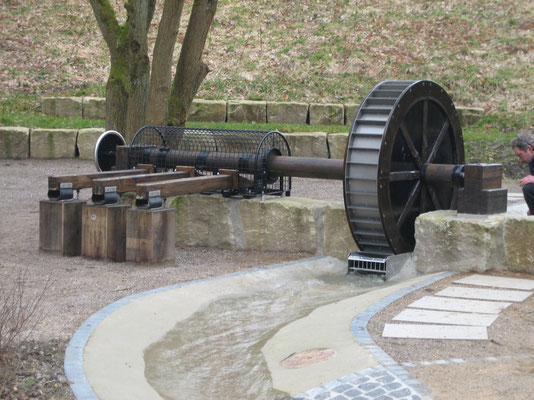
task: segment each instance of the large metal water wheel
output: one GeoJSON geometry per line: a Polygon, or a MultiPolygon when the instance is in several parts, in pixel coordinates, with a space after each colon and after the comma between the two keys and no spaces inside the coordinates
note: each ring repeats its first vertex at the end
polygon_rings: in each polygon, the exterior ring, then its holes
{"type": "Polygon", "coordinates": [[[448,94],[436,83],[429,81],[386,81],[377,85],[364,100],[357,112],[350,130],[345,158],[344,197],[347,216],[352,234],[361,251],[369,255],[382,257],[412,251],[415,245],[414,232],[415,219],[421,213],[433,210],[454,208],[457,195],[457,187],[440,184],[439,180],[427,179],[426,170],[428,166],[448,164],[464,164],[463,140],[458,114],[448,94]]]}

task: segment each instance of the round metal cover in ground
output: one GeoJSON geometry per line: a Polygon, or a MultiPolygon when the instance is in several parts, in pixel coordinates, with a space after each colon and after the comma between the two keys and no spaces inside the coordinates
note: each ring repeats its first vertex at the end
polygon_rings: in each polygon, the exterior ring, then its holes
{"type": "Polygon", "coordinates": [[[124,138],[119,132],[112,130],[103,133],[98,139],[95,145],[94,156],[95,167],[99,171],[110,171],[115,164],[116,156],[116,147],[125,145],[126,143],[124,138]]]}
{"type": "Polygon", "coordinates": [[[308,350],[297,354],[293,354],[280,362],[281,366],[285,368],[292,369],[302,368],[305,367],[329,360],[331,358],[337,353],[332,349],[314,349],[312,350],[308,350]]]}
{"type": "Polygon", "coordinates": [[[415,245],[414,232],[415,219],[421,213],[438,209],[449,209],[455,206],[457,189],[447,185],[436,185],[424,181],[423,170],[424,164],[464,164],[463,138],[457,111],[445,90],[432,81],[386,81],[377,85],[363,101],[354,118],[349,135],[345,159],[344,197],[347,216],[352,234],[361,251],[372,255],[385,256],[413,251],[415,245]]]}

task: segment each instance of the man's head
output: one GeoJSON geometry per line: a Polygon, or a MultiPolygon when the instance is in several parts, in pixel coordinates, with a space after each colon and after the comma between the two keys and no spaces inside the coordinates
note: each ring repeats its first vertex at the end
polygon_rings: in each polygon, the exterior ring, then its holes
{"type": "Polygon", "coordinates": [[[531,144],[525,139],[520,136],[512,141],[511,146],[514,153],[519,159],[521,163],[529,163],[533,160],[534,156],[534,150],[531,144]]]}

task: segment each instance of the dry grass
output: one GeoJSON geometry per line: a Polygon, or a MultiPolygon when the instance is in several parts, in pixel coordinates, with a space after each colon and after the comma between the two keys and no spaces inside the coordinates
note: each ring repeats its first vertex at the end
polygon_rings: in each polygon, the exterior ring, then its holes
{"type": "MultiPolygon", "coordinates": [[[[206,98],[238,98],[319,102],[358,102],[378,82],[385,79],[432,79],[443,85],[453,96],[456,104],[482,107],[489,111],[525,111],[534,103],[533,54],[534,3],[529,0],[504,1],[469,0],[434,1],[424,0],[336,0],[291,2],[283,0],[221,0],[204,56],[212,69],[198,96],[206,98]]],[[[4,0],[0,5],[2,24],[0,42],[0,92],[63,93],[102,94],[107,75],[108,55],[87,0],[4,0]]],[[[115,0],[117,10],[122,13],[120,0],[115,0]]],[[[156,36],[153,28],[151,38],[156,36]]]]}

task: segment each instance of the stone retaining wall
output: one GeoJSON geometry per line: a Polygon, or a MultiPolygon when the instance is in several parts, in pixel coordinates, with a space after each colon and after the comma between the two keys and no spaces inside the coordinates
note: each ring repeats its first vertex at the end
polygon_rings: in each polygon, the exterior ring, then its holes
{"type": "MultiPolygon", "coordinates": [[[[0,159],[7,158],[15,159],[30,158],[48,159],[61,158],[77,158],[90,160],[94,159],[94,147],[99,136],[104,132],[104,128],[90,128],[77,130],[71,129],[31,129],[20,127],[0,127],[0,159]]],[[[291,133],[285,134],[290,146],[293,156],[328,158],[343,158],[348,134],[328,134],[324,132],[305,132],[301,133],[291,133]]]]}
{"type": "Polygon", "coordinates": [[[271,197],[262,202],[258,199],[225,198],[219,195],[191,195],[173,198],[170,203],[176,210],[176,234],[178,246],[193,246],[237,250],[264,251],[303,252],[319,255],[326,255],[346,260],[350,251],[357,251],[357,247],[350,233],[343,204],[300,198],[287,197],[283,198],[271,197]]]}
{"type": "Polygon", "coordinates": [[[463,272],[472,271],[505,270],[534,273],[534,249],[531,242],[534,237],[534,218],[508,214],[498,214],[486,216],[459,214],[455,211],[443,210],[420,215],[416,221],[415,229],[416,245],[414,252],[414,258],[418,271],[425,273],[454,270],[463,272]]]}
{"type": "MultiPolygon", "coordinates": [[[[294,124],[333,125],[351,125],[358,107],[358,104],[323,104],[291,102],[275,102],[240,100],[212,100],[194,99],[189,116],[189,121],[211,122],[277,123],[294,124]]],[[[105,98],[87,97],[44,97],[42,101],[41,109],[44,114],[60,116],[99,119],[105,119],[105,98]]],[[[474,123],[484,115],[484,110],[479,108],[456,107],[459,113],[460,120],[463,125],[474,123]]]]}

